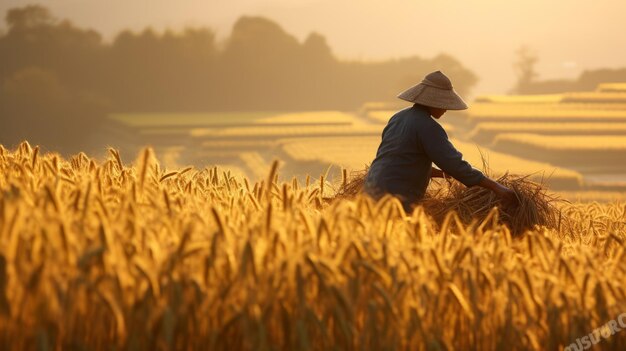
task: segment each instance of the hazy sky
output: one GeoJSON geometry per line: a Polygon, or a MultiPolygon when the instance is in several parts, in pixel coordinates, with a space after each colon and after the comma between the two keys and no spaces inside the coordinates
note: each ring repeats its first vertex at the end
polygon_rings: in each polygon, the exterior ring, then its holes
{"type": "Polygon", "coordinates": [[[536,51],[540,58],[538,68],[541,78],[574,77],[583,69],[606,67],[626,67],[626,0],[620,0],[405,0],[141,0],[0,0],[0,12],[4,14],[7,9],[35,2],[48,6],[57,17],[68,18],[79,25],[94,28],[110,38],[122,28],[141,29],[148,26],[159,29],[189,26],[206,26],[215,30],[220,37],[227,36],[235,20],[242,15],[262,15],[277,21],[289,32],[302,39],[312,30],[323,34],[338,57],[344,59],[382,59],[412,55],[431,57],[441,52],[451,53],[481,77],[476,93],[503,93],[514,84],[515,78],[512,64],[515,59],[515,51],[522,45],[527,45],[536,51]]]}

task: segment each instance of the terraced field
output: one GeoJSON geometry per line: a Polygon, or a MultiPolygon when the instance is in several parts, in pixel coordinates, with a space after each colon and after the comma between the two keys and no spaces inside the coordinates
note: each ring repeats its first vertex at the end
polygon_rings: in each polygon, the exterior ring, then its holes
{"type": "Polygon", "coordinates": [[[626,191],[626,167],[623,161],[626,157],[626,83],[604,83],[599,85],[595,91],[585,92],[567,92],[560,94],[516,96],[480,96],[467,112],[464,137],[482,145],[487,145],[497,151],[578,171],[582,174],[585,180],[586,197],[608,198],[600,195],[613,191],[626,191]]]}
{"type": "Polygon", "coordinates": [[[298,137],[303,136],[331,136],[372,135],[380,135],[382,129],[377,125],[340,125],[336,126],[328,125],[304,125],[302,126],[294,125],[288,126],[248,126],[235,128],[215,129],[194,129],[190,131],[190,136],[195,138],[220,139],[273,139],[288,136],[298,137]]]}
{"type": "Polygon", "coordinates": [[[602,83],[598,85],[597,90],[599,92],[619,92],[626,93],[626,83],[602,83]]]}
{"type": "Polygon", "coordinates": [[[354,137],[332,138],[309,138],[287,139],[281,140],[282,149],[290,159],[298,161],[317,161],[325,165],[334,165],[353,170],[357,170],[362,169],[374,159],[380,139],[379,135],[375,137],[354,137]]]}
{"type": "Polygon", "coordinates": [[[583,122],[600,123],[626,123],[626,105],[610,106],[601,106],[582,104],[568,104],[567,106],[557,105],[543,104],[535,106],[529,106],[518,104],[474,104],[468,114],[468,118],[471,123],[493,122],[548,122],[567,123],[574,122],[579,123],[583,122]]]}
{"type": "Polygon", "coordinates": [[[506,133],[498,135],[495,139],[495,145],[498,146],[506,142],[515,142],[526,145],[530,145],[543,148],[547,151],[557,151],[555,150],[573,151],[577,152],[590,150],[609,151],[615,150],[624,152],[626,149],[626,135],[615,136],[613,135],[606,136],[586,135],[575,136],[567,135],[550,136],[522,133],[506,133]]]}
{"type": "Polygon", "coordinates": [[[375,127],[352,114],[338,111],[304,111],[300,112],[244,112],[165,114],[113,114],[109,119],[126,129],[126,133],[120,133],[126,138],[112,138],[112,144],[132,145],[136,146],[152,145],[167,166],[176,166],[191,164],[201,167],[206,164],[230,164],[247,170],[251,177],[257,172],[246,166],[239,156],[243,152],[271,153],[277,139],[288,136],[328,136],[357,135],[379,135],[379,128],[375,127]]]}
{"type": "Polygon", "coordinates": [[[375,122],[382,123],[386,123],[390,119],[392,115],[398,111],[396,110],[373,110],[375,111],[371,111],[367,112],[366,117],[371,120],[375,122]]]}
{"type": "Polygon", "coordinates": [[[496,136],[493,143],[495,150],[524,157],[528,157],[589,173],[621,173],[626,172],[626,165],[623,161],[626,154],[626,135],[620,136],[572,136],[566,135],[550,136],[522,133],[504,133],[496,136]]]}
{"type": "Polygon", "coordinates": [[[593,123],[589,122],[585,123],[547,123],[539,122],[533,123],[511,122],[487,122],[480,123],[468,134],[468,138],[473,141],[482,144],[491,144],[497,136],[504,133],[526,133],[540,135],[582,136],[605,136],[626,135],[626,123],[593,123]]]}
{"type": "Polygon", "coordinates": [[[318,125],[349,125],[360,122],[353,114],[336,111],[303,111],[305,112],[283,113],[261,118],[255,121],[258,124],[275,124],[273,125],[288,124],[290,125],[295,124],[301,125],[305,124],[318,125]]]}
{"type": "Polygon", "coordinates": [[[138,113],[128,114],[114,114],[109,117],[114,120],[136,128],[161,128],[182,127],[187,128],[193,126],[217,126],[244,125],[275,116],[277,112],[213,112],[211,113],[148,113],[142,114],[138,113]]]}
{"type": "Polygon", "coordinates": [[[477,104],[487,103],[510,104],[552,104],[559,103],[562,98],[562,94],[543,94],[541,95],[491,95],[479,96],[475,99],[473,104],[471,104],[470,108],[474,109],[477,104]]]}
{"type": "MultiPolygon", "coordinates": [[[[584,198],[608,199],[610,193],[626,191],[626,168],[623,161],[626,150],[626,84],[599,84],[597,91],[541,95],[495,96],[481,96],[471,103],[466,114],[448,113],[439,121],[469,162],[480,168],[484,155],[495,173],[530,174],[536,180],[547,178],[550,185],[557,190],[568,191],[568,197],[575,191],[585,192],[584,198]]],[[[175,166],[194,165],[200,167],[213,164],[227,165],[254,179],[261,178],[275,158],[283,161],[283,173],[286,177],[324,173],[329,165],[355,170],[361,170],[374,159],[383,128],[393,114],[409,105],[399,102],[374,102],[365,104],[358,112],[325,111],[185,114],[120,114],[110,117],[117,123],[127,126],[134,142],[139,145],[152,145],[165,164],[175,166]]]]}
{"type": "MultiPolygon", "coordinates": [[[[323,164],[330,164],[354,170],[362,169],[374,159],[380,139],[379,137],[355,137],[351,138],[326,138],[322,140],[315,138],[289,139],[282,142],[283,149],[290,158],[296,160],[310,161],[315,160],[323,164]]],[[[451,138],[452,143],[463,153],[465,159],[477,168],[482,168],[484,158],[493,172],[498,175],[507,172],[514,174],[531,175],[532,179],[539,181],[544,180],[556,189],[575,189],[581,185],[582,177],[580,173],[548,164],[529,160],[498,152],[485,148],[478,148],[475,144],[463,142],[451,138]]]]}
{"type": "Polygon", "coordinates": [[[575,92],[563,94],[561,102],[566,103],[572,102],[577,103],[589,103],[622,104],[626,103],[626,92],[618,91],[606,91],[602,92],[575,92]]]}

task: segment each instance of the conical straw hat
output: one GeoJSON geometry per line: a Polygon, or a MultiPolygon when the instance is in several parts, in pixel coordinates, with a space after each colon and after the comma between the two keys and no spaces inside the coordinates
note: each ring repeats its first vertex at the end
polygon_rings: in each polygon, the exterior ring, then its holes
{"type": "Polygon", "coordinates": [[[453,88],[450,79],[440,71],[436,71],[429,74],[418,84],[400,93],[397,97],[403,100],[427,106],[449,110],[463,110],[469,107],[453,88]]]}

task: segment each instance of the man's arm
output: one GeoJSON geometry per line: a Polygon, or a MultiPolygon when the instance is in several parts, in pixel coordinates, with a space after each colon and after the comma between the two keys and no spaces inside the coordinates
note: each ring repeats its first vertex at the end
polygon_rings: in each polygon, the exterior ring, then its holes
{"type": "MultiPolygon", "coordinates": [[[[492,190],[501,198],[505,206],[511,206],[519,203],[516,193],[512,190],[490,179],[478,170],[473,168],[467,161],[463,160],[462,155],[449,141],[447,135],[441,126],[436,121],[430,130],[422,130],[420,134],[420,139],[423,148],[427,155],[441,170],[442,174],[450,175],[461,182],[468,187],[478,185],[484,188],[492,190]]],[[[435,169],[432,169],[430,174],[437,173],[435,169]]]]}
{"type": "Polygon", "coordinates": [[[419,130],[419,140],[425,153],[439,168],[445,174],[453,177],[468,187],[476,185],[485,177],[482,172],[472,167],[468,162],[463,159],[462,155],[450,142],[447,135],[441,126],[433,120],[431,124],[427,124],[426,128],[419,130]]]}
{"type": "Polygon", "coordinates": [[[445,173],[441,170],[436,168],[431,168],[431,178],[444,178],[446,177],[445,173]]]}

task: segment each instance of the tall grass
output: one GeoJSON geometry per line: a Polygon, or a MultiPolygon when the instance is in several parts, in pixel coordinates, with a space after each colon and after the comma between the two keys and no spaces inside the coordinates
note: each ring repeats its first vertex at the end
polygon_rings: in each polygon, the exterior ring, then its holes
{"type": "MultiPolygon", "coordinates": [[[[574,226],[534,230],[515,240],[496,214],[469,227],[451,213],[439,227],[419,208],[407,216],[397,200],[389,196],[376,203],[364,196],[324,204],[324,179],[304,185],[295,180],[279,183],[276,163],[265,180],[253,184],[218,168],[163,170],[149,148],[141,152],[134,163],[126,163],[114,149],[101,163],[81,153],[67,160],[24,144],[15,150],[0,149],[0,344],[6,350],[170,350],[558,350],[626,310],[624,251],[626,205],[618,203],[607,205],[566,205],[562,211],[575,220],[574,226]]],[[[617,350],[626,347],[624,331],[600,343],[602,348],[617,350]]]]}

